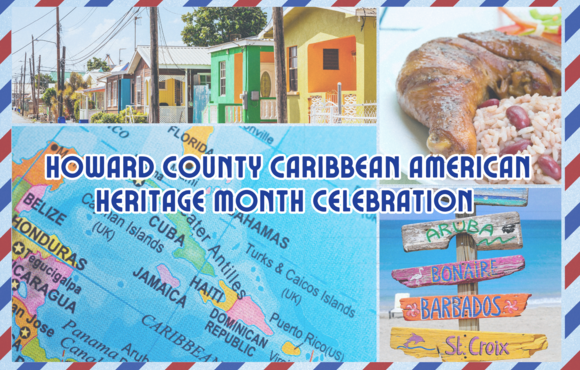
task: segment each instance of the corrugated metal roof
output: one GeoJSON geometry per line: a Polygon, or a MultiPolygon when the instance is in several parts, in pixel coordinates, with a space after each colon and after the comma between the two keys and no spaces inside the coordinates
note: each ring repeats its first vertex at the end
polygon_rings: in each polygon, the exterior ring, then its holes
{"type": "Polygon", "coordinates": [[[124,65],[120,65],[116,66],[111,70],[111,74],[114,75],[125,73],[126,73],[127,70],[129,66],[129,62],[124,65]]]}
{"type": "Polygon", "coordinates": [[[259,38],[255,36],[244,38],[208,47],[208,51],[211,53],[218,51],[223,50],[244,46],[258,45],[261,46],[274,46],[274,42],[273,39],[259,38]]]}
{"type": "MultiPolygon", "coordinates": [[[[176,66],[174,65],[183,66],[197,65],[204,66],[211,64],[211,57],[206,47],[167,46],[161,46],[159,49],[159,63],[160,67],[171,68],[176,66]]],[[[138,51],[148,65],[150,65],[150,46],[138,46],[138,51]]]]}
{"type": "Polygon", "coordinates": [[[76,92],[85,93],[100,91],[105,91],[106,86],[104,85],[106,84],[100,84],[96,86],[90,88],[77,90],[76,92]]]}
{"type": "Polygon", "coordinates": [[[94,82],[110,73],[108,72],[103,72],[93,71],[89,71],[83,76],[83,80],[86,81],[87,81],[89,77],[93,77],[91,78],[95,81],[94,82]]]}

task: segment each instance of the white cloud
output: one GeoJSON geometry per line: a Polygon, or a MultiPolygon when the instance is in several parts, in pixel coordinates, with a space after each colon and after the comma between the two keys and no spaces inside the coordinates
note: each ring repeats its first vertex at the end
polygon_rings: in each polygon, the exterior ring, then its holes
{"type": "Polygon", "coordinates": [[[73,27],[75,28],[71,28],[66,31],[65,37],[71,37],[76,35],[79,34],[84,31],[84,28],[82,27],[73,27]]]}
{"type": "Polygon", "coordinates": [[[94,30],[91,36],[92,41],[93,40],[103,35],[108,30],[109,30],[117,20],[113,19],[105,19],[97,25],[94,30]]]}

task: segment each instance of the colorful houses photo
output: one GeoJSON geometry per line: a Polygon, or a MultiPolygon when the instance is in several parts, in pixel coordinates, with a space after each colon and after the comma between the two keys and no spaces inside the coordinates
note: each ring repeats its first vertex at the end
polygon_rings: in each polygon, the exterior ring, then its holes
{"type": "MultiPolygon", "coordinates": [[[[100,47],[93,52],[80,53],[72,46],[79,42],[78,38],[69,40],[69,62],[61,53],[65,79],[71,75],[70,66],[86,65],[86,71],[79,72],[85,83],[75,87],[64,110],[57,101],[59,112],[49,115],[48,122],[105,123],[143,123],[153,121],[152,96],[159,97],[159,123],[209,124],[274,123],[284,122],[307,124],[376,124],[377,100],[377,36],[375,8],[346,8],[289,7],[278,10],[283,26],[283,57],[284,69],[278,81],[284,80],[286,86],[285,107],[287,117],[278,117],[277,70],[274,55],[275,50],[273,8],[257,8],[235,12],[226,8],[193,8],[176,13],[160,11],[172,23],[165,22],[166,34],[162,25],[157,29],[158,90],[152,92],[151,49],[151,29],[138,31],[138,20],[143,18],[143,10],[131,9],[134,34],[125,29],[125,36],[103,52],[100,47]],[[116,56],[118,50],[118,64],[110,55],[116,56]]],[[[47,76],[52,82],[53,91],[58,78],[57,72],[51,69],[47,76]]],[[[16,102],[25,100],[22,93],[13,93],[16,102]]],[[[87,15],[88,22],[97,22],[108,14],[93,20],[87,15]]],[[[37,41],[57,44],[45,38],[37,41]]]]}
{"type": "MultiPolygon", "coordinates": [[[[340,8],[307,8],[286,8],[284,12],[284,31],[288,118],[288,123],[376,123],[376,83],[377,75],[376,60],[377,56],[376,13],[374,9],[340,8]]],[[[271,21],[257,37],[248,38],[210,47],[211,61],[211,73],[217,86],[211,91],[211,99],[203,117],[203,123],[276,123],[276,96],[274,58],[273,25],[271,21]]]]}

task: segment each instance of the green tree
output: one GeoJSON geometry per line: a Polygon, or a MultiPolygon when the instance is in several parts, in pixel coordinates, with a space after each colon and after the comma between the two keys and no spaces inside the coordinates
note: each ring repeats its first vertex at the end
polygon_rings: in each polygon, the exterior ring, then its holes
{"type": "Polygon", "coordinates": [[[52,104],[51,98],[56,97],[56,90],[53,88],[47,88],[42,96],[42,100],[45,106],[49,107],[50,108],[52,104]]]}
{"type": "Polygon", "coordinates": [[[91,61],[90,58],[87,62],[87,67],[88,71],[102,69],[103,72],[106,72],[110,70],[110,69],[106,62],[103,60],[99,58],[95,57],[93,57],[91,61]]]}
{"type": "Polygon", "coordinates": [[[76,115],[75,106],[75,102],[82,97],[81,95],[75,91],[82,89],[87,88],[88,84],[79,73],[75,72],[71,72],[69,79],[69,81],[65,83],[65,89],[61,92],[63,99],[63,104],[69,116],[73,116],[76,120],[79,117],[76,115]]]}
{"type": "Polygon", "coordinates": [[[239,34],[243,38],[258,35],[260,31],[264,28],[267,22],[267,15],[260,7],[199,7],[189,13],[182,15],[182,21],[185,22],[185,26],[181,33],[183,42],[189,46],[212,46],[230,41],[230,35],[235,34],[239,34]]]}

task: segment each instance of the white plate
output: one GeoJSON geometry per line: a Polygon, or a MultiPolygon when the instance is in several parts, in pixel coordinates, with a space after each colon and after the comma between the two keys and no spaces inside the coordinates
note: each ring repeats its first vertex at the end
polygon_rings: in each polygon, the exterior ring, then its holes
{"type": "MultiPolygon", "coordinates": [[[[480,8],[474,9],[470,16],[466,16],[465,10],[458,16],[453,19],[453,14],[447,7],[446,19],[441,23],[415,31],[388,30],[388,18],[381,24],[380,41],[380,75],[379,93],[380,99],[379,112],[380,116],[379,129],[379,146],[382,154],[400,155],[402,172],[408,173],[408,162],[411,157],[418,154],[430,155],[426,145],[428,134],[428,128],[404,113],[397,102],[396,87],[396,80],[399,72],[405,60],[410,52],[418,48],[424,43],[439,37],[456,37],[459,33],[485,31],[505,25],[496,8],[484,9],[480,8]]],[[[475,181],[459,181],[448,179],[444,183],[458,185],[475,184],[475,181]]],[[[441,181],[431,180],[419,180],[425,184],[441,184],[441,181]]],[[[413,14],[401,12],[396,14],[399,18],[413,14]]],[[[396,10],[391,8],[387,12],[392,11],[396,10]]]]}

